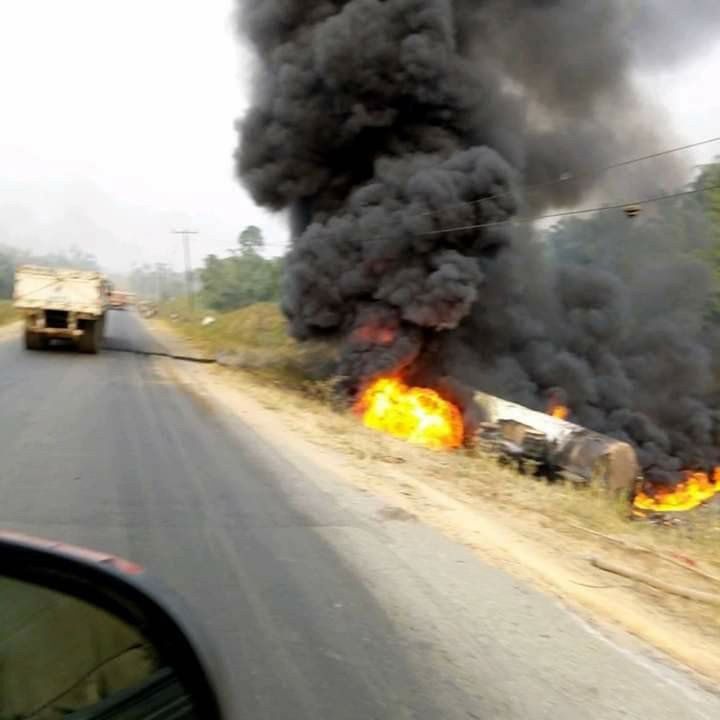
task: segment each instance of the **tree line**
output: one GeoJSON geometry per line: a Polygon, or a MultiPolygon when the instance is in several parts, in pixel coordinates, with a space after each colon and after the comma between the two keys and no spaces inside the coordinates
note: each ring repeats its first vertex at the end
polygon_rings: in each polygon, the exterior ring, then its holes
{"type": "MultiPolygon", "coordinates": [[[[551,262],[591,265],[605,269],[630,284],[638,282],[649,267],[671,267],[689,260],[702,262],[708,269],[712,280],[710,292],[705,294],[704,316],[720,325],[720,160],[702,167],[688,189],[698,192],[641,206],[637,212],[609,211],[564,219],[544,233],[542,245],[551,262]]],[[[256,226],[250,226],[241,233],[230,257],[207,256],[198,275],[205,305],[219,311],[231,310],[262,301],[279,300],[283,258],[266,259],[260,254],[265,245],[262,233],[256,226]]]]}
{"type": "MultiPolygon", "coordinates": [[[[241,232],[234,247],[228,250],[229,256],[223,258],[213,253],[205,258],[202,267],[192,273],[192,290],[200,306],[221,312],[235,310],[255,303],[279,300],[282,258],[265,258],[261,253],[266,247],[262,232],[257,226],[249,226],[241,232]]],[[[117,278],[117,284],[125,286],[142,297],[159,301],[173,300],[185,296],[188,291],[186,274],[175,271],[167,263],[143,264],[128,275],[117,278]]]]}
{"type": "MultiPolygon", "coordinates": [[[[720,324],[720,160],[702,167],[690,188],[699,192],[677,198],[642,206],[638,215],[631,218],[619,210],[602,212],[587,216],[566,218],[545,232],[542,245],[551,262],[590,265],[608,270],[628,283],[636,282],[649,266],[663,260],[667,266],[688,259],[700,261],[709,269],[713,285],[705,307],[706,317],[720,324]]],[[[242,231],[227,258],[212,254],[204,259],[203,265],[194,275],[193,293],[199,293],[202,305],[220,312],[234,310],[259,302],[279,300],[284,257],[266,258],[262,253],[266,246],[262,232],[257,226],[249,226],[242,231]]],[[[185,275],[162,263],[141,265],[127,275],[117,278],[117,286],[124,286],[141,296],[162,301],[183,296],[187,290],[185,275]]],[[[98,269],[98,262],[94,256],[74,247],[65,252],[40,255],[0,246],[0,298],[9,298],[12,293],[14,271],[17,264],[30,262],[45,265],[98,269]]]]}
{"type": "Polygon", "coordinates": [[[265,258],[260,253],[266,247],[261,230],[255,226],[249,226],[239,234],[236,247],[231,249],[231,257],[220,258],[216,255],[211,255],[206,258],[199,275],[202,286],[203,299],[208,306],[219,311],[232,310],[259,302],[274,301],[279,300],[283,258],[265,258]]]}
{"type": "MultiPolygon", "coordinates": [[[[604,211],[588,216],[563,219],[547,231],[544,238],[544,249],[555,266],[565,263],[589,266],[608,271],[630,286],[643,284],[645,276],[661,267],[679,268],[693,262],[702,264],[707,270],[710,286],[702,289],[702,310],[705,320],[720,325],[720,161],[702,167],[688,189],[689,194],[636,207],[637,214],[614,210],[604,211]]],[[[687,294],[700,293],[701,288],[687,287],[687,294]]]]}

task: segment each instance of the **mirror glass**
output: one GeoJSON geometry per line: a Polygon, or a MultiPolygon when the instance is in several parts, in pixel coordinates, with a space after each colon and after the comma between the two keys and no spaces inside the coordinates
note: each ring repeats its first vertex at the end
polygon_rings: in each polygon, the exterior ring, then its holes
{"type": "Polygon", "coordinates": [[[164,665],[155,649],[137,629],[104,611],[77,599],[45,588],[0,576],[0,720],[88,720],[92,718],[193,718],[192,705],[171,669],[164,665]]]}

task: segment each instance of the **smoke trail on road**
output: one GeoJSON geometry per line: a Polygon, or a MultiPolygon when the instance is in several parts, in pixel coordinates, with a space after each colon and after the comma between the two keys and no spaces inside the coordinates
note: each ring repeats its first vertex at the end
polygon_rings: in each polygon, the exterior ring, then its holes
{"type": "MultiPolygon", "coordinates": [[[[716,460],[718,417],[702,400],[711,382],[710,358],[694,308],[711,284],[700,262],[660,268],[631,289],[608,267],[551,267],[528,231],[511,232],[507,226],[461,229],[509,220],[519,213],[572,205],[584,197],[628,196],[618,179],[608,189],[592,177],[520,190],[659,148],[669,139],[658,134],[664,113],[635,92],[633,72],[688,57],[709,42],[720,18],[715,3],[703,0],[688,3],[555,0],[239,0],[238,26],[254,47],[259,61],[252,108],[239,126],[238,174],[260,205],[290,212],[294,239],[287,263],[282,306],[298,339],[333,336],[344,339],[340,367],[350,392],[378,374],[401,371],[439,386],[446,377],[536,406],[562,387],[579,422],[635,442],[644,465],[664,472],[716,460]],[[671,308],[659,285],[663,279],[692,283],[694,291],[671,308]],[[654,291],[657,303],[643,304],[654,291]],[[668,48],[664,58],[657,38],[668,48]],[[682,24],[684,35],[672,34],[682,24]]],[[[683,182],[686,169],[672,157],[626,175],[635,195],[648,195],[683,182]]]]}

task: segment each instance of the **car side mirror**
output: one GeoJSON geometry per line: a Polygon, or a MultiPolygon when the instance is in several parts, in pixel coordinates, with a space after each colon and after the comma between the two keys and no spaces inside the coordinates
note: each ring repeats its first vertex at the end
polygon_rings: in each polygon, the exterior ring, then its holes
{"type": "Polygon", "coordinates": [[[217,695],[209,674],[207,652],[196,625],[178,599],[146,574],[141,567],[107,554],[0,531],[0,720],[83,720],[120,718],[124,720],[177,719],[219,720],[221,716],[217,695]]]}

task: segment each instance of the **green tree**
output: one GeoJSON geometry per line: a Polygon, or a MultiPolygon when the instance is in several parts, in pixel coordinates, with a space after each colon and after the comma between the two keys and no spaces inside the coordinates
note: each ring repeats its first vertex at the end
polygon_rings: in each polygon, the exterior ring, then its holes
{"type": "Polygon", "coordinates": [[[264,247],[264,240],[262,232],[257,226],[252,225],[245,228],[240,234],[238,240],[238,245],[240,249],[240,254],[243,255],[255,254],[264,247]]]}
{"type": "Polygon", "coordinates": [[[256,226],[250,226],[241,233],[238,239],[238,250],[233,251],[233,257],[221,258],[214,254],[206,258],[204,266],[200,273],[203,289],[204,300],[209,307],[221,311],[236,309],[258,302],[273,301],[279,299],[280,280],[282,268],[282,258],[266,259],[258,251],[264,247],[262,232],[256,226]]]}
{"type": "MultiPolygon", "coordinates": [[[[661,265],[671,266],[685,259],[695,258],[712,265],[716,262],[720,280],[720,195],[718,195],[717,215],[714,232],[709,214],[703,207],[703,194],[693,194],[644,205],[636,218],[628,218],[621,209],[604,211],[580,217],[564,218],[546,233],[547,254],[553,262],[586,265],[610,271],[629,284],[638,281],[654,267],[661,265]],[[713,247],[717,247],[717,259],[713,261],[711,257],[713,247]]],[[[707,185],[707,180],[696,179],[694,187],[707,185]]]]}
{"type": "Polygon", "coordinates": [[[711,315],[714,321],[720,321],[720,160],[716,162],[703,166],[694,183],[694,189],[698,190],[698,195],[692,196],[692,201],[701,208],[709,225],[710,242],[707,247],[701,249],[699,255],[712,269],[715,280],[715,289],[711,311],[711,315]]]}

